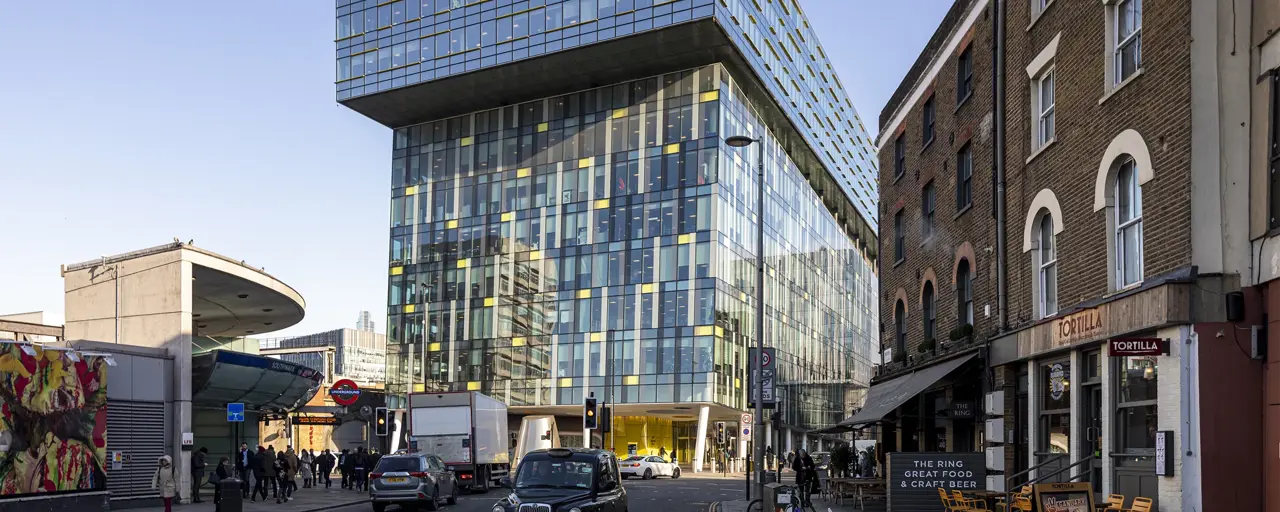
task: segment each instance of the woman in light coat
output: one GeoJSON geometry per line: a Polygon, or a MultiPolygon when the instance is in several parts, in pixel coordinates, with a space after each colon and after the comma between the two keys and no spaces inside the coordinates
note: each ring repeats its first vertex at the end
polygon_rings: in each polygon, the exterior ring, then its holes
{"type": "Polygon", "coordinates": [[[165,508],[165,512],[172,512],[172,503],[173,499],[177,494],[178,484],[175,470],[170,456],[164,455],[159,458],[158,463],[158,467],[153,476],[152,489],[158,489],[162,497],[165,508]]]}
{"type": "Polygon", "coordinates": [[[310,452],[306,450],[302,450],[302,454],[300,458],[300,465],[299,469],[304,483],[302,487],[307,488],[312,487],[313,473],[312,467],[314,462],[314,458],[310,452]]]}

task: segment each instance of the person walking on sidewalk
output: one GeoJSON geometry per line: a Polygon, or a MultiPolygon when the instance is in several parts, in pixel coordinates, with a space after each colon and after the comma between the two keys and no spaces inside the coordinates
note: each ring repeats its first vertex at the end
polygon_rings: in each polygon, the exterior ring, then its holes
{"type": "Polygon", "coordinates": [[[366,453],[364,447],[359,447],[356,452],[352,457],[353,489],[363,492],[365,489],[365,481],[367,477],[366,467],[369,458],[366,453]]]}
{"type": "Polygon", "coordinates": [[[274,466],[274,463],[277,458],[277,453],[273,446],[267,446],[266,459],[268,483],[271,487],[273,498],[278,498],[280,490],[278,486],[279,482],[279,473],[274,466]]]}
{"type": "Polygon", "coordinates": [[[289,473],[289,464],[287,456],[284,452],[278,452],[273,464],[276,472],[279,488],[279,493],[276,498],[276,503],[287,503],[290,499],[290,488],[286,479],[289,473]]]}
{"type": "Polygon", "coordinates": [[[174,497],[178,495],[178,483],[171,457],[167,455],[159,457],[157,470],[154,474],[151,488],[159,490],[165,507],[165,512],[172,512],[172,502],[174,497]]]}
{"type": "Polygon", "coordinates": [[[314,473],[313,468],[315,460],[311,453],[304,449],[300,458],[299,459],[300,465],[299,469],[303,480],[303,488],[308,488],[312,487],[312,482],[314,473]]]}
{"type": "Polygon", "coordinates": [[[249,497],[250,462],[253,457],[253,453],[249,449],[247,443],[241,443],[240,450],[237,454],[234,467],[237,475],[241,480],[241,487],[242,497],[249,497]]]}
{"type": "Polygon", "coordinates": [[[230,459],[226,457],[222,457],[219,462],[212,475],[210,481],[214,486],[214,494],[215,512],[220,512],[221,508],[222,494],[221,484],[223,480],[230,478],[233,474],[230,459]]]}
{"type": "Polygon", "coordinates": [[[262,446],[258,446],[258,451],[252,458],[250,462],[255,482],[251,496],[251,502],[256,502],[260,494],[264,502],[267,498],[267,465],[264,461],[266,460],[266,449],[262,446]]]}
{"type": "Polygon", "coordinates": [[[287,483],[289,490],[289,494],[291,497],[293,493],[297,488],[297,477],[300,466],[300,460],[292,446],[288,446],[285,454],[288,466],[287,471],[287,483]]]}
{"type": "Polygon", "coordinates": [[[193,503],[201,503],[200,494],[200,489],[206,465],[206,458],[208,451],[207,447],[202,447],[191,456],[191,494],[193,503]]]}
{"type": "Polygon", "coordinates": [[[318,472],[317,477],[317,486],[322,476],[324,482],[325,488],[331,488],[331,474],[336,465],[336,459],[327,447],[317,459],[318,472]]]}
{"type": "Polygon", "coordinates": [[[349,488],[351,483],[350,479],[352,456],[348,449],[343,449],[338,458],[338,465],[341,476],[342,488],[344,489],[349,488]]]}

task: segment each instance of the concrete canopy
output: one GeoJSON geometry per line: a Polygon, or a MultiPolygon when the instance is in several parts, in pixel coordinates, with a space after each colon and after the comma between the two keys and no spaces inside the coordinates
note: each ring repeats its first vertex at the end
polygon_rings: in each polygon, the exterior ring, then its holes
{"type": "Polygon", "coordinates": [[[296,324],[304,317],[305,304],[296,291],[267,274],[257,271],[244,275],[229,273],[214,266],[207,266],[193,262],[192,275],[192,317],[198,333],[208,336],[243,336],[279,330],[296,324]]]}

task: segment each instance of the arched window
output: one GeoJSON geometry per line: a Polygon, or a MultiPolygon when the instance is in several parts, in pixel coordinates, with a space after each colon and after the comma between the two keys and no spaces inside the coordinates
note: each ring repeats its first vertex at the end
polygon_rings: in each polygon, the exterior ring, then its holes
{"type": "Polygon", "coordinates": [[[935,327],[936,323],[935,306],[935,290],[932,282],[926,282],[922,294],[922,314],[924,338],[924,342],[927,343],[935,339],[935,327]]]}
{"type": "Polygon", "coordinates": [[[1038,293],[1037,302],[1041,319],[1057,313],[1056,290],[1056,266],[1057,256],[1053,222],[1052,216],[1045,212],[1041,218],[1038,229],[1038,247],[1036,254],[1038,293]]]}
{"type": "Polygon", "coordinates": [[[894,358],[899,357],[899,353],[905,358],[906,350],[906,312],[905,305],[901,299],[896,302],[894,315],[895,321],[895,341],[894,358]]]}
{"type": "Polygon", "coordinates": [[[958,266],[956,274],[956,294],[958,306],[958,320],[961,325],[967,324],[971,326],[974,324],[973,295],[973,286],[971,273],[968,259],[961,259],[958,266]]]}
{"type": "Polygon", "coordinates": [[[1115,221],[1116,275],[1116,288],[1123,288],[1141,282],[1143,275],[1143,246],[1141,188],[1136,170],[1135,160],[1127,155],[1117,169],[1114,194],[1116,216],[1115,221]]]}

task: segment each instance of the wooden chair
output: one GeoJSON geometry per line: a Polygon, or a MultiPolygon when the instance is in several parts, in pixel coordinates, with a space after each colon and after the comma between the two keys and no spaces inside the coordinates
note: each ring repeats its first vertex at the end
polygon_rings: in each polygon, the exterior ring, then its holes
{"type": "Polygon", "coordinates": [[[1125,510],[1123,506],[1124,505],[1125,497],[1121,494],[1110,494],[1106,499],[1106,501],[1098,506],[1104,512],[1119,512],[1125,510]]]}
{"type": "Polygon", "coordinates": [[[968,498],[959,490],[952,490],[952,494],[955,501],[961,505],[966,507],[970,510],[977,510],[984,511],[988,510],[986,502],[984,500],[973,498],[968,498]]]}
{"type": "Polygon", "coordinates": [[[1010,511],[1032,512],[1034,508],[1032,504],[1032,488],[1024,485],[1020,492],[1012,496],[1012,505],[1002,504],[1004,506],[999,510],[1010,511]]]}
{"type": "Polygon", "coordinates": [[[1151,512],[1153,508],[1153,499],[1142,497],[1135,497],[1132,505],[1128,510],[1132,512],[1151,512]]]}

